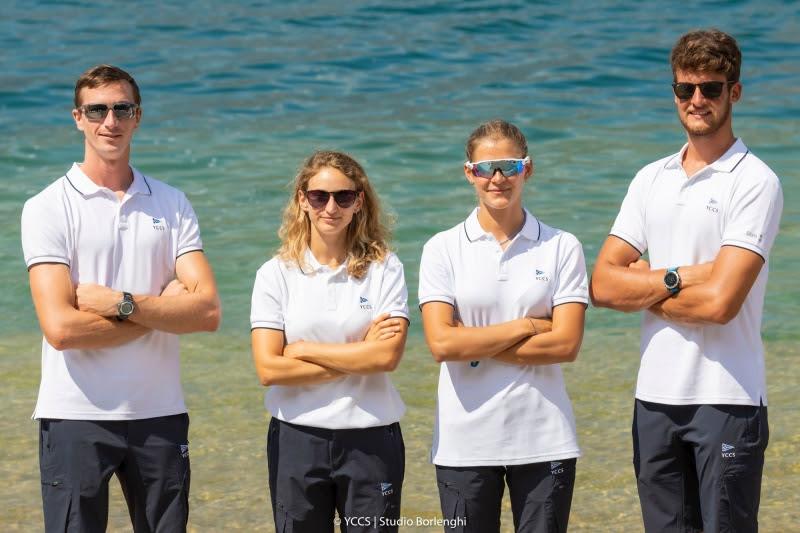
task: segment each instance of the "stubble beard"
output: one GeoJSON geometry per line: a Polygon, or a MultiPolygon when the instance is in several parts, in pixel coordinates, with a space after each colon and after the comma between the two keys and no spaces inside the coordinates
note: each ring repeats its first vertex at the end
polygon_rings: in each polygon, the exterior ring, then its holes
{"type": "Polygon", "coordinates": [[[684,128],[690,136],[701,137],[710,136],[718,132],[727,121],[730,115],[732,108],[732,104],[728,101],[725,106],[721,111],[721,114],[718,119],[709,124],[700,126],[693,127],[688,124],[684,115],[680,115],[680,120],[684,128]]]}

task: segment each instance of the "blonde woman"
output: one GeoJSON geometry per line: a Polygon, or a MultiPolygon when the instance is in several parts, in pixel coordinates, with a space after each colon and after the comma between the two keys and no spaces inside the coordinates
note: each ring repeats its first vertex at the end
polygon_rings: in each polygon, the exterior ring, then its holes
{"type": "Polygon", "coordinates": [[[265,263],[257,272],[252,298],[251,318],[253,358],[261,383],[268,387],[264,403],[272,415],[267,438],[269,484],[276,531],[333,532],[335,512],[339,514],[341,531],[397,531],[404,469],[404,444],[398,423],[406,408],[388,376],[398,364],[403,352],[408,328],[407,290],[401,262],[387,247],[388,233],[377,197],[361,165],[345,153],[320,150],[307,159],[297,175],[279,233],[282,243],[277,255],[265,263]]]}

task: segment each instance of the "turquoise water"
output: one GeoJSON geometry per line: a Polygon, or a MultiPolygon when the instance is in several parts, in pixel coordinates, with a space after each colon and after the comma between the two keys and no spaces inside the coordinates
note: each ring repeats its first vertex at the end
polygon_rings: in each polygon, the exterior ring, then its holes
{"type": "MultiPolygon", "coordinates": [[[[0,366],[14,410],[3,415],[2,428],[32,438],[28,421],[37,381],[37,333],[19,241],[19,219],[22,203],[82,158],[82,139],[69,118],[74,80],[88,66],[107,61],[129,70],[142,87],[144,118],[134,144],[133,162],[140,170],[185,190],[199,215],[205,247],[219,280],[225,316],[217,341],[201,335],[189,344],[202,351],[201,364],[188,362],[187,396],[192,409],[201,412],[206,397],[217,398],[219,382],[202,380],[210,373],[243,392],[226,403],[260,412],[247,349],[249,300],[254,272],[277,246],[276,232],[289,181],[301,160],[315,148],[342,149],[362,160],[386,205],[396,215],[395,246],[405,267],[414,309],[420,248],[429,236],[462,220],[473,205],[473,194],[460,173],[465,138],[480,121],[498,117],[514,121],[527,135],[537,171],[526,192],[526,205],[544,221],[578,235],[591,267],[632,176],[643,164],[678,150],[684,139],[672,105],[668,53],[677,36],[692,28],[714,25],[737,36],[742,48],[744,97],[734,110],[735,132],[781,176],[786,199],[780,235],[773,250],[763,333],[782,365],[795,364],[800,299],[795,272],[800,266],[800,208],[797,202],[800,155],[800,3],[754,0],[666,5],[662,2],[544,2],[386,2],[192,2],[113,2],[91,5],[80,2],[17,2],[4,5],[0,22],[0,225],[0,310],[0,366]]],[[[627,421],[635,362],[625,363],[625,382],[605,385],[580,372],[598,350],[636,352],[636,317],[592,309],[586,322],[590,335],[572,379],[573,400],[594,386],[615,391],[627,421]]],[[[425,358],[418,313],[414,310],[409,357],[397,377],[411,407],[409,417],[420,454],[427,445],[434,369],[425,358]],[[420,401],[415,395],[418,380],[427,384],[420,401]]],[[[771,392],[792,389],[797,383],[797,374],[771,376],[771,392]]],[[[2,470],[23,478],[31,473],[5,462],[2,470]]],[[[785,439],[797,444],[796,430],[785,439]]],[[[800,472],[795,461],[787,471],[800,472]]]]}

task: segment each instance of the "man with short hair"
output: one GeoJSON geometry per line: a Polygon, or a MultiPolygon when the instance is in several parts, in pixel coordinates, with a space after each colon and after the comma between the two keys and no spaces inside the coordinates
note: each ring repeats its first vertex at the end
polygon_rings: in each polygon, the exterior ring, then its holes
{"type": "Polygon", "coordinates": [[[26,203],[22,215],[22,244],[35,308],[44,337],[42,345],[42,377],[34,418],[40,420],[40,467],[46,531],[105,531],[107,523],[108,481],[113,473],[120,479],[135,532],[185,531],[188,517],[189,470],[188,421],[180,381],[178,334],[217,329],[221,315],[215,280],[202,249],[197,218],[183,192],[142,174],[129,164],[131,141],[142,115],[139,87],[129,73],[109,65],[99,65],[86,71],[76,82],[73,117],[86,142],[84,160],[26,203]]]}
{"type": "Polygon", "coordinates": [[[756,531],[764,453],[768,439],[766,382],[760,329],[768,272],[768,255],[778,231],[783,202],[780,183],[776,175],[733,134],[731,109],[743,93],[740,77],[741,54],[735,39],[719,30],[693,31],[680,38],[671,53],[676,109],[689,141],[678,153],[645,166],[634,178],[595,266],[590,292],[595,305],[629,312],[642,310],[641,361],[637,384],[633,428],[634,462],[645,529],[653,532],[676,531],[756,531]],[[650,263],[640,258],[648,250],[650,263]]]}

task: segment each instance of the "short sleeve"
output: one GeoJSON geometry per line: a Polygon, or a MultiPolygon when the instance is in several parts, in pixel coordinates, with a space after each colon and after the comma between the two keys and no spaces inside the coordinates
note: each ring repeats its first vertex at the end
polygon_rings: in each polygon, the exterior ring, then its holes
{"type": "Polygon", "coordinates": [[[441,234],[429,240],[424,246],[420,262],[420,267],[418,293],[419,305],[434,301],[438,301],[454,305],[454,283],[452,267],[446,252],[444,239],[441,234]]]}
{"type": "Polygon", "coordinates": [[[377,315],[388,313],[393,317],[400,317],[409,318],[408,301],[408,293],[404,275],[404,269],[402,264],[395,254],[389,254],[385,263],[378,304],[375,311],[377,315]]]}
{"type": "Polygon", "coordinates": [[[37,196],[28,200],[24,205],[21,218],[21,235],[24,258],[28,268],[39,263],[62,263],[70,266],[71,258],[67,236],[67,219],[58,209],[62,206],[48,204],[42,196],[37,196]]]}
{"type": "Polygon", "coordinates": [[[557,279],[552,303],[553,307],[566,303],[581,303],[588,304],[588,285],[585,261],[581,243],[572,235],[567,233],[562,235],[560,245],[557,279]]]}
{"type": "Polygon", "coordinates": [[[284,314],[288,297],[286,284],[277,258],[273,258],[262,266],[257,272],[252,293],[250,318],[251,324],[251,329],[262,328],[285,330],[284,314]]]}
{"type": "Polygon", "coordinates": [[[745,248],[759,254],[766,261],[778,232],[783,206],[783,195],[779,180],[771,173],[765,176],[758,176],[758,179],[748,179],[743,183],[737,184],[732,194],[721,245],[730,245],[745,248]]]}
{"type": "Polygon", "coordinates": [[[631,183],[622,204],[619,212],[609,234],[619,237],[627,242],[642,254],[647,250],[647,243],[645,229],[645,209],[646,195],[645,190],[646,182],[643,169],[637,175],[631,183]]]}
{"type": "Polygon", "coordinates": [[[180,209],[180,215],[177,242],[176,257],[189,252],[203,249],[198,220],[191,204],[187,198],[181,192],[180,209]]]}

